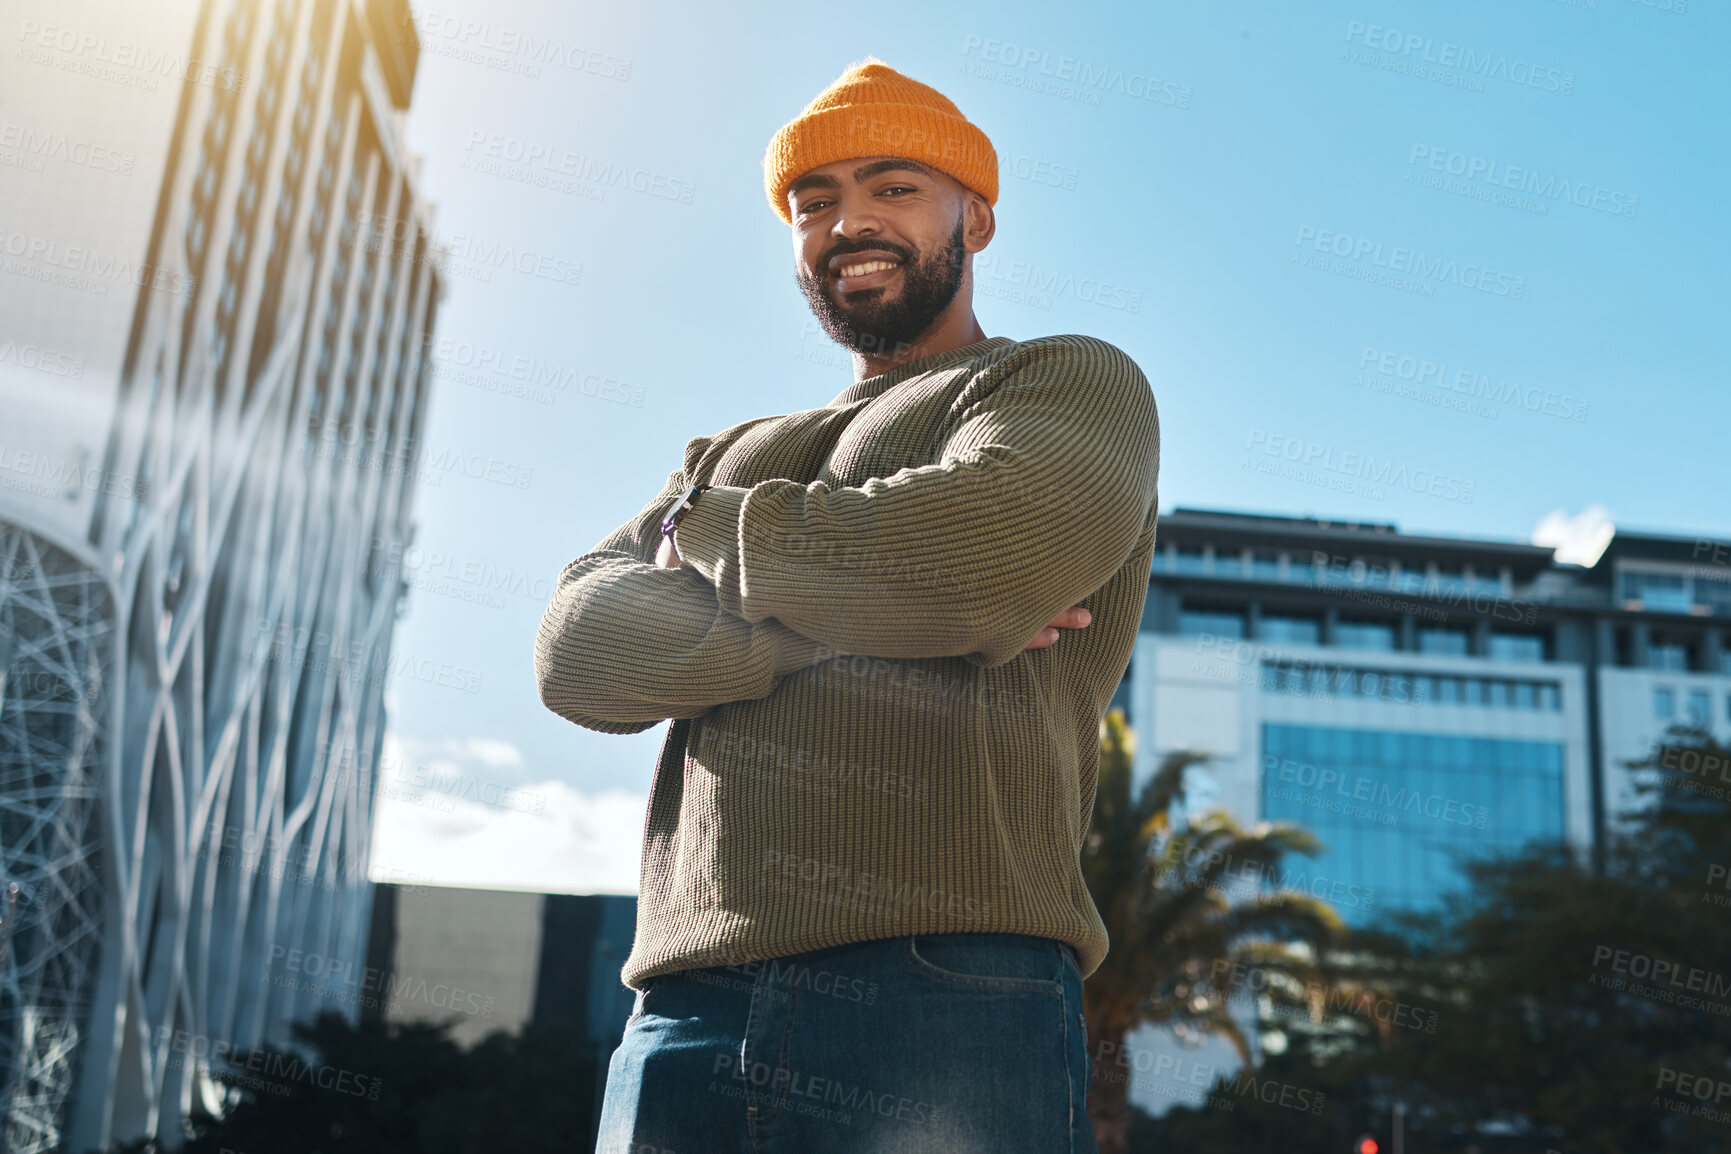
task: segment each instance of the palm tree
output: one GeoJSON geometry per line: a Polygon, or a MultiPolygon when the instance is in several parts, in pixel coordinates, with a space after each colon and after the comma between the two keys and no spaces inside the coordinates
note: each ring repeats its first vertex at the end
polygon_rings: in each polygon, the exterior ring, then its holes
{"type": "Polygon", "coordinates": [[[1084,985],[1084,1011],[1096,1069],[1087,1104],[1102,1154],[1125,1154],[1130,1120],[1128,1068],[1116,1064],[1128,1033],[1143,1023],[1167,1026],[1182,1038],[1225,1036],[1247,1065],[1253,1060],[1247,1038],[1227,1010],[1233,976],[1249,966],[1276,979],[1263,992],[1299,1002],[1324,986],[1321,959],[1342,934],[1343,922],[1330,906],[1305,894],[1267,889],[1255,879],[1278,872],[1283,854],[1317,854],[1323,847],[1307,830],[1281,822],[1242,829],[1222,810],[1180,828],[1171,811],[1182,795],[1185,769],[1211,760],[1205,752],[1185,751],[1169,754],[1132,805],[1130,783],[1134,737],[1121,710],[1114,709],[1102,721],[1100,768],[1091,828],[1082,853],[1083,875],[1111,939],[1110,954],[1084,985]]]}

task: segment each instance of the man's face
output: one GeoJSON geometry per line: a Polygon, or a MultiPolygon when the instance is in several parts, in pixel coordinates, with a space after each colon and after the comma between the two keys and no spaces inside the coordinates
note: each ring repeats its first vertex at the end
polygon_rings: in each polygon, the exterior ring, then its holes
{"type": "Polygon", "coordinates": [[[857,352],[888,357],[926,333],[956,298],[965,281],[968,254],[985,246],[971,241],[970,218],[978,234],[979,209],[985,209],[988,240],[990,212],[983,199],[944,174],[909,159],[867,157],[841,161],[805,172],[788,190],[796,257],[796,278],[818,320],[833,340],[857,352]],[[969,198],[979,202],[970,214],[969,198]]]}

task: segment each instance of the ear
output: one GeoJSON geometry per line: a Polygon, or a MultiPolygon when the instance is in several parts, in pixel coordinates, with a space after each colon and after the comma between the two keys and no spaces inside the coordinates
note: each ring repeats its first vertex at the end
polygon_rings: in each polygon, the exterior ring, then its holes
{"type": "Polygon", "coordinates": [[[968,189],[964,206],[964,218],[963,241],[966,251],[971,254],[984,250],[995,234],[995,214],[992,207],[981,194],[968,189]]]}

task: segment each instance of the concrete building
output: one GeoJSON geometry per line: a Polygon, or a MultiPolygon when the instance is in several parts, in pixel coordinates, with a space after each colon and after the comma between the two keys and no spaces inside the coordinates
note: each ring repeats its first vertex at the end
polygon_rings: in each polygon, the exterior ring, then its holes
{"type": "Polygon", "coordinates": [[[592,1101],[601,1103],[607,1067],[634,1003],[634,994],[620,982],[620,970],[634,940],[636,897],[614,895],[585,896],[384,884],[376,886],[370,949],[366,969],[327,986],[363,1000],[363,1013],[395,1022],[452,1022],[451,1038],[468,1045],[497,1030],[517,1033],[530,1021],[575,1025],[594,1047],[597,1071],[592,1101]]]}
{"type": "Polygon", "coordinates": [[[273,978],[277,952],[288,947],[361,961],[369,922],[368,864],[374,772],[385,725],[381,698],[404,587],[392,561],[412,532],[415,463],[427,406],[426,345],[442,293],[439,258],[403,134],[418,46],[405,0],[66,0],[20,12],[0,91],[0,675],[0,880],[20,887],[0,958],[0,1145],[13,1152],[92,1149],[149,1134],[175,1145],[184,1119],[233,1100],[221,1056],[283,1040],[309,1000],[273,978]]]}

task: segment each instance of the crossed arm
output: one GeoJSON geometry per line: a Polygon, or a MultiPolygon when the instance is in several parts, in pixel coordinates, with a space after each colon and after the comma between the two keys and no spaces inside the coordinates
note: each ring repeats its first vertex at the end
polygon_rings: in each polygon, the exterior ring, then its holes
{"type": "Polygon", "coordinates": [[[774,480],[747,487],[718,486],[704,493],[677,530],[677,547],[660,539],[659,517],[687,483],[687,470],[673,473],[662,493],[633,520],[564,569],[538,633],[535,661],[542,700],[550,709],[585,727],[616,733],[638,732],[666,718],[693,717],[725,702],[765,697],[782,676],[843,652],[905,658],[959,656],[987,668],[1056,642],[1059,630],[1088,624],[1079,602],[1108,581],[1132,549],[1154,507],[1159,425],[1147,382],[1131,360],[1095,341],[1085,347],[1042,345],[969,404],[936,462],[848,488],[774,480]]]}

